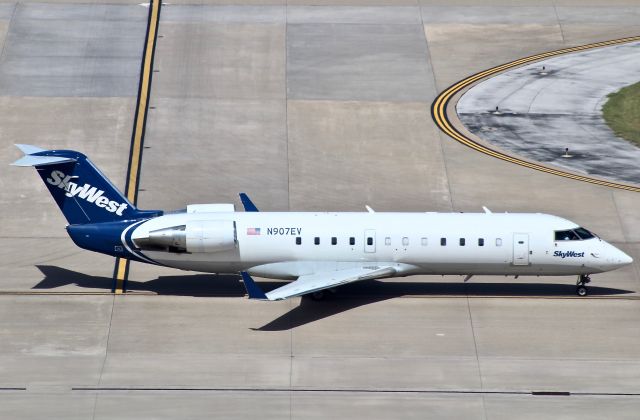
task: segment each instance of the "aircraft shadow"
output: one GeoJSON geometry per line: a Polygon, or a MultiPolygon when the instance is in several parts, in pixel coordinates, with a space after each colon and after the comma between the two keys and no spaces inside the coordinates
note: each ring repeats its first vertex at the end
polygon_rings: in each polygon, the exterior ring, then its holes
{"type": "MultiPolygon", "coordinates": [[[[242,297],[246,294],[239,275],[194,274],[190,275],[160,276],[155,279],[144,281],[127,280],[126,287],[127,292],[148,292],[160,295],[207,297],[242,297]]],[[[93,276],[56,266],[44,265],[35,265],[45,277],[31,289],[52,289],[73,284],[80,288],[111,290],[113,286],[113,277],[93,276]]],[[[267,290],[283,285],[285,283],[275,281],[273,282],[260,282],[267,290]]]]}
{"type": "MultiPolygon", "coordinates": [[[[255,330],[262,331],[277,331],[288,330],[362,306],[404,296],[436,296],[458,297],[462,296],[477,297],[575,297],[575,284],[515,283],[461,283],[384,281],[370,280],[370,281],[351,284],[340,287],[334,297],[330,294],[325,300],[317,301],[307,297],[302,298],[299,305],[276,319],[255,330]]],[[[607,287],[589,286],[589,296],[609,296],[634,293],[628,290],[607,287]]]]}
{"type": "MultiPolygon", "coordinates": [[[[484,296],[551,297],[575,297],[575,285],[569,282],[565,284],[553,284],[514,282],[507,283],[449,282],[411,282],[395,280],[382,281],[374,280],[341,286],[335,295],[327,292],[327,298],[321,301],[316,301],[304,296],[298,306],[255,330],[264,331],[277,331],[288,330],[362,306],[404,296],[423,296],[480,297],[484,296]]],[[[238,275],[193,274],[189,275],[163,276],[147,281],[127,281],[128,292],[147,292],[163,295],[205,297],[245,297],[245,290],[238,275]]],[[[33,289],[52,289],[73,284],[82,288],[111,290],[114,281],[111,277],[93,276],[59,267],[47,265],[37,265],[44,277],[33,289]]],[[[610,296],[634,293],[632,291],[607,287],[589,286],[590,296],[610,296]]],[[[273,281],[262,281],[258,284],[266,291],[282,286],[283,282],[273,281]]]]}

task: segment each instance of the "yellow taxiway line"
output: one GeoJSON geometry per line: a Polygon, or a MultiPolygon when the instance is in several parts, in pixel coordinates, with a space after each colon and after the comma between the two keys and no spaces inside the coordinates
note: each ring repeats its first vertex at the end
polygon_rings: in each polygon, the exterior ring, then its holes
{"type": "MultiPolygon", "coordinates": [[[[161,0],[150,0],[149,14],[143,59],[142,64],[137,104],[128,165],[125,190],[127,199],[133,204],[137,205],[137,199],[142,151],[148,109],[148,105],[152,76],[152,70],[160,14],[161,0]]],[[[128,276],[129,266],[129,260],[117,257],[115,265],[114,274],[115,285],[113,291],[116,295],[124,293],[124,285],[128,276]]]]}
{"type": "Polygon", "coordinates": [[[461,132],[451,123],[447,114],[447,110],[449,103],[454,96],[468,87],[482,79],[495,75],[506,70],[548,58],[565,54],[637,41],[640,41],[640,36],[636,36],[600,42],[552,51],[534,55],[491,68],[473,75],[458,82],[443,91],[434,101],[431,108],[432,117],[440,129],[457,141],[475,150],[493,157],[532,169],[576,180],[604,186],[636,192],[640,192],[640,187],[628,184],[614,182],[569,172],[544,165],[540,163],[533,162],[495,150],[468,137],[461,132]]]}

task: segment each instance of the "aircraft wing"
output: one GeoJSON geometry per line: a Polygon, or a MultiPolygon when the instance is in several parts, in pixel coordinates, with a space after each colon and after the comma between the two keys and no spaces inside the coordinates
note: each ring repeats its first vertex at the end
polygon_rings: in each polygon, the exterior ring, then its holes
{"type": "Polygon", "coordinates": [[[394,275],[396,272],[394,268],[389,266],[381,266],[383,267],[347,269],[335,271],[330,271],[301,276],[296,280],[286,285],[266,293],[262,293],[253,280],[248,274],[243,272],[242,275],[250,298],[272,300],[280,300],[303,295],[357,281],[388,277],[394,275]]]}

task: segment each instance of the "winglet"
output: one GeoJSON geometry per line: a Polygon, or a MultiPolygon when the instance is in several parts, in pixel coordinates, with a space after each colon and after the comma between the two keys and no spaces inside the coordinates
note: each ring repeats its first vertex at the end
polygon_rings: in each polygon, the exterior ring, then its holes
{"type": "Polygon", "coordinates": [[[240,193],[239,195],[242,203],[245,210],[245,212],[259,212],[259,210],[254,204],[248,196],[248,195],[244,193],[240,193]]]}
{"type": "Polygon", "coordinates": [[[241,274],[245,288],[250,299],[263,300],[269,300],[265,294],[255,282],[251,276],[246,272],[242,270],[241,274]]]}

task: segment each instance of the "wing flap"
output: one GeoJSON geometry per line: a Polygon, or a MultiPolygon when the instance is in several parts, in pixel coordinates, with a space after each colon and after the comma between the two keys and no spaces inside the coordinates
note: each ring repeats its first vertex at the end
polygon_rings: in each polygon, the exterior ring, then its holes
{"type": "Polygon", "coordinates": [[[323,272],[310,275],[301,276],[296,280],[286,285],[265,294],[268,300],[280,300],[303,295],[357,281],[373,279],[391,276],[396,273],[395,269],[386,265],[385,267],[367,268],[348,269],[329,272],[323,272]]]}

